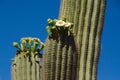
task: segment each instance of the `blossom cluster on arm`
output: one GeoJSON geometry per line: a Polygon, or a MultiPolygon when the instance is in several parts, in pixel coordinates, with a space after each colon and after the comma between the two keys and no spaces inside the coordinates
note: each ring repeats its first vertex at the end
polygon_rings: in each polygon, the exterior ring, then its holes
{"type": "Polygon", "coordinates": [[[52,35],[56,34],[54,33],[61,34],[63,32],[67,33],[68,35],[68,36],[73,34],[73,23],[72,23],[68,21],[66,21],[66,18],[62,18],[64,19],[53,19],[55,20],[48,19],[48,26],[46,28],[47,31],[49,36],[52,37],[52,35]]]}
{"type": "Polygon", "coordinates": [[[39,53],[44,47],[44,43],[41,42],[40,39],[36,38],[27,37],[25,38],[21,38],[21,42],[20,46],[17,42],[13,42],[13,46],[17,48],[19,52],[23,52],[30,53],[31,52],[35,54],[39,54],[39,53]]]}

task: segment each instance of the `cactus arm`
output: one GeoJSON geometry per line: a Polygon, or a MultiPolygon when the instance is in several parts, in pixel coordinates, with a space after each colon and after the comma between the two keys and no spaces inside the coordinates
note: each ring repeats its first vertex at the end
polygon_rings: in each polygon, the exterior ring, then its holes
{"type": "Polygon", "coordinates": [[[33,38],[27,37],[29,38],[22,38],[21,41],[21,47],[18,45],[19,44],[15,42],[13,45],[19,49],[19,51],[18,49],[14,60],[12,63],[13,65],[15,61],[16,66],[12,71],[16,70],[17,71],[12,74],[15,78],[12,80],[34,80],[38,79],[39,80],[43,78],[39,78],[40,76],[38,78],[38,75],[41,75],[40,68],[41,67],[39,62],[39,64],[37,64],[37,62],[35,60],[36,56],[39,56],[40,59],[41,57],[40,58],[41,54],[38,53],[44,48],[44,44],[37,38],[33,38]],[[37,46],[41,44],[41,47],[37,46]],[[33,42],[33,46],[31,46],[32,44],[33,42]],[[27,44],[29,45],[26,45],[27,44]],[[38,50],[39,49],[41,50],[38,50]]]}

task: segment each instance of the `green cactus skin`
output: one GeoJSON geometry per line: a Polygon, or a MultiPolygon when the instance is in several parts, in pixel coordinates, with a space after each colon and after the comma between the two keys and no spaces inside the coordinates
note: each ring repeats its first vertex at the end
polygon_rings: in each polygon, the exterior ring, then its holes
{"type": "Polygon", "coordinates": [[[12,80],[17,80],[16,75],[16,64],[15,59],[12,59],[12,64],[11,68],[12,72],[11,75],[12,73],[12,80]]]}
{"type": "Polygon", "coordinates": [[[26,65],[27,63],[27,80],[31,80],[31,64],[30,57],[29,56],[25,57],[27,58],[26,65]]]}
{"type": "MultiPolygon", "coordinates": [[[[74,65],[73,61],[74,62],[73,59],[73,55],[75,51],[76,50],[72,48],[75,48],[75,45],[73,40],[74,40],[71,32],[70,35],[68,35],[69,29],[65,28],[67,29],[64,29],[60,27],[61,30],[58,32],[58,36],[56,33],[55,35],[53,31],[52,34],[52,36],[49,35],[49,36],[46,42],[44,57],[44,80],[69,80],[73,77],[69,77],[74,74],[71,73],[72,71],[77,72],[73,70],[76,70],[72,68],[74,67],[77,68],[71,64],[73,63],[74,65]]],[[[78,59],[76,58],[75,57],[74,60],[76,61],[75,59],[78,59]]],[[[75,62],[75,66],[77,63],[75,62]]]]}
{"type": "Polygon", "coordinates": [[[79,59],[77,63],[78,63],[77,74],[77,79],[75,80],[97,80],[97,73],[98,63],[100,52],[101,35],[103,26],[104,14],[105,12],[106,0],[62,0],[61,3],[60,12],[59,17],[64,16],[70,21],[74,23],[73,31],[74,35],[74,36],[76,47],[78,54],[78,59],[79,59]]]}
{"type": "Polygon", "coordinates": [[[52,40],[53,45],[52,45],[51,58],[51,69],[50,73],[51,71],[50,76],[50,80],[54,80],[55,78],[55,73],[56,69],[55,71],[56,67],[55,64],[56,66],[56,58],[57,46],[57,41],[56,40],[52,40]]]}
{"type": "Polygon", "coordinates": [[[106,4],[106,0],[102,0],[100,6],[100,11],[98,20],[99,22],[98,23],[98,27],[96,32],[97,34],[96,35],[95,42],[95,46],[94,57],[92,71],[92,80],[96,80],[97,72],[98,63],[99,59],[100,51],[101,44],[100,46],[101,40],[101,36],[103,28],[104,18],[104,14],[106,5],[104,4],[106,4]]]}
{"type": "Polygon", "coordinates": [[[63,54],[62,52],[62,57],[61,70],[61,76],[60,80],[65,80],[66,78],[66,74],[67,64],[66,66],[67,62],[67,45],[64,45],[63,50],[62,48],[63,54]]]}
{"type": "Polygon", "coordinates": [[[40,59],[39,56],[35,56],[37,57],[35,58],[37,62],[36,65],[36,70],[39,70],[37,71],[36,72],[36,77],[37,75],[36,80],[42,80],[42,75],[41,77],[42,73],[41,75],[40,70],[41,66],[40,68],[40,61],[39,63],[40,59]]]}
{"type": "Polygon", "coordinates": [[[60,39],[57,46],[57,50],[56,61],[56,70],[55,75],[56,73],[55,78],[55,80],[60,80],[61,67],[61,62],[62,58],[61,60],[62,56],[62,43],[60,39]]]}
{"type": "MultiPolygon", "coordinates": [[[[31,60],[32,62],[31,67],[32,71],[31,69],[32,73],[31,76],[32,80],[36,80],[36,70],[35,59],[34,55],[31,55],[31,60]]],[[[32,52],[32,54],[33,54],[33,53],[32,52]]]]}
{"type": "MultiPolygon", "coordinates": [[[[52,42],[53,41],[49,40],[50,43],[47,43],[46,48],[45,46],[46,52],[45,56],[44,54],[44,58],[45,64],[44,65],[45,69],[44,67],[45,74],[44,72],[45,76],[44,75],[45,80],[51,79],[50,78],[50,69],[51,65],[50,61],[51,57],[50,58],[51,54],[51,50],[52,46],[51,47],[52,43],[52,42]]],[[[47,42],[48,42],[48,41],[47,41],[47,42]]]]}
{"type": "MultiPolygon", "coordinates": [[[[51,25],[46,28],[49,28],[49,32],[47,29],[48,33],[48,40],[47,38],[44,51],[44,80],[66,80],[66,73],[68,69],[68,72],[72,72],[72,64],[70,69],[69,67],[67,70],[67,63],[68,61],[68,65],[72,63],[71,62],[72,58],[67,55],[69,45],[71,46],[70,42],[69,44],[69,40],[70,38],[68,37],[72,36],[73,32],[72,34],[72,26],[73,26],[71,22],[70,24],[70,22],[65,19],[67,18],[61,17],[61,18],[57,20],[58,19],[53,20],[49,19],[48,25],[51,25]],[[65,24],[61,26],[59,23],[65,24]],[[52,34],[49,34],[50,33],[52,34]]],[[[74,56],[72,54],[72,52],[70,56],[74,56]]],[[[72,51],[71,49],[70,51],[72,51]]],[[[74,45],[74,42],[73,43],[74,45]]]]}
{"type": "Polygon", "coordinates": [[[42,75],[42,72],[40,72],[42,68],[41,67],[41,61],[40,63],[41,54],[38,53],[42,50],[40,49],[43,49],[44,45],[43,43],[38,40],[40,39],[34,38],[22,38],[21,41],[22,42],[20,47],[17,43],[16,43],[13,44],[15,44],[14,46],[18,49],[15,57],[12,62],[12,80],[42,80],[42,76],[39,75],[42,75]],[[30,45],[33,44],[33,46],[30,45]],[[37,46],[40,45],[40,47],[37,46]],[[16,46],[16,44],[17,44],[17,47],[16,46]]]}
{"type": "Polygon", "coordinates": [[[72,76],[71,78],[72,74],[71,72],[73,71],[71,71],[72,67],[72,56],[71,47],[70,45],[68,50],[68,54],[67,58],[68,56],[67,61],[67,65],[66,76],[66,80],[71,80],[72,76]]]}
{"type": "Polygon", "coordinates": [[[21,62],[20,55],[18,55],[16,61],[17,70],[16,68],[17,76],[17,80],[21,80],[22,77],[21,72],[21,62]]]}

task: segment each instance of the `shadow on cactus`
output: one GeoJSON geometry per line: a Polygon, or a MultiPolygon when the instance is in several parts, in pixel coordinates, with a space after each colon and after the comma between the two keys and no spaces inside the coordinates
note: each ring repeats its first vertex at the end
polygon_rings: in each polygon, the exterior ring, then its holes
{"type": "Polygon", "coordinates": [[[27,38],[23,38],[22,37],[21,42],[20,46],[17,42],[13,42],[13,46],[17,48],[18,49],[16,55],[20,54],[20,52],[24,52],[24,56],[30,55],[28,56],[32,55],[30,54],[31,52],[35,55],[33,56],[39,55],[39,57],[42,57],[42,53],[41,55],[40,52],[44,47],[44,44],[37,38],[33,38],[29,37],[27,38]]]}

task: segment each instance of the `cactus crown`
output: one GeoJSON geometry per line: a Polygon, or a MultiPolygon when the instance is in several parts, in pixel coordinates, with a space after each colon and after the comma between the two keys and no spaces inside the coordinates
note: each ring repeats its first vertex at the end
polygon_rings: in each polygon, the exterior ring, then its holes
{"type": "Polygon", "coordinates": [[[17,48],[18,49],[16,54],[20,54],[20,52],[25,52],[27,54],[32,53],[30,52],[34,53],[34,55],[40,54],[38,53],[44,48],[44,44],[37,38],[34,38],[28,37],[26,38],[21,38],[21,42],[20,46],[17,42],[13,42],[13,46],[17,48]]]}
{"type": "Polygon", "coordinates": [[[51,37],[58,36],[65,35],[69,36],[73,34],[73,23],[72,23],[68,21],[67,21],[65,17],[63,17],[59,19],[53,19],[55,20],[49,19],[48,20],[48,26],[46,28],[47,31],[50,38],[51,37]]]}

